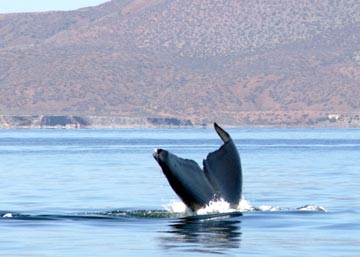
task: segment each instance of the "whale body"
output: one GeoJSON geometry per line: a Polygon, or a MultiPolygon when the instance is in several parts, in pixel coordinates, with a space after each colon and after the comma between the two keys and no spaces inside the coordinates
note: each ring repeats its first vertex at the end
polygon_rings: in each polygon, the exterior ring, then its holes
{"type": "Polygon", "coordinates": [[[194,212],[204,207],[211,201],[222,199],[229,203],[232,208],[236,208],[240,202],[242,190],[242,173],[240,157],[235,145],[229,134],[214,122],[214,127],[217,133],[223,141],[223,145],[217,150],[208,154],[206,158],[203,162],[203,170],[194,160],[184,159],[179,157],[163,149],[154,149],[153,156],[160,166],[170,185],[175,192],[190,209],[194,212]]]}

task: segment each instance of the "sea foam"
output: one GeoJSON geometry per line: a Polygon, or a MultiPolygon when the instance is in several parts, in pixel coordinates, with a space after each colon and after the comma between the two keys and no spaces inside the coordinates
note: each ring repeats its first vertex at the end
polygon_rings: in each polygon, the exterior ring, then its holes
{"type": "Polygon", "coordinates": [[[190,210],[182,201],[176,200],[171,200],[168,204],[164,205],[164,207],[168,212],[173,213],[181,213],[185,215],[195,214],[199,215],[216,214],[221,213],[242,212],[253,211],[254,209],[247,200],[243,199],[240,202],[237,208],[232,208],[229,203],[222,199],[221,199],[214,201],[210,201],[209,204],[202,208],[196,211],[195,213],[190,210]]]}
{"type": "Polygon", "coordinates": [[[232,208],[230,204],[222,199],[220,199],[215,201],[211,201],[204,207],[196,211],[195,213],[190,210],[182,201],[178,200],[172,200],[167,204],[163,207],[169,212],[175,214],[181,214],[185,216],[190,215],[204,215],[224,213],[241,212],[248,212],[261,211],[265,212],[282,211],[290,211],[294,210],[305,211],[315,211],[326,212],[326,209],[320,206],[312,205],[306,205],[302,207],[294,208],[280,207],[265,205],[261,205],[258,207],[252,206],[250,202],[244,199],[241,200],[236,208],[232,208]]]}

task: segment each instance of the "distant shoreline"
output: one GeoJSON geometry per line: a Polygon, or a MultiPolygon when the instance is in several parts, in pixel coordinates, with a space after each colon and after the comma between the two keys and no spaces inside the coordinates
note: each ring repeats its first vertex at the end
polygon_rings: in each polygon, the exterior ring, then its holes
{"type": "MultiPolygon", "coordinates": [[[[0,129],[117,129],[126,128],[130,129],[143,128],[206,128],[212,126],[213,121],[184,119],[173,117],[143,117],[107,116],[100,116],[86,115],[82,116],[72,115],[0,115],[0,129]]],[[[305,115],[301,116],[305,119],[282,120],[280,119],[274,121],[272,116],[266,112],[268,119],[264,118],[263,112],[258,118],[253,114],[251,119],[247,117],[234,122],[223,121],[219,120],[214,120],[227,127],[264,128],[360,128],[360,115],[327,115],[309,119],[304,118],[309,117],[305,115]]]]}

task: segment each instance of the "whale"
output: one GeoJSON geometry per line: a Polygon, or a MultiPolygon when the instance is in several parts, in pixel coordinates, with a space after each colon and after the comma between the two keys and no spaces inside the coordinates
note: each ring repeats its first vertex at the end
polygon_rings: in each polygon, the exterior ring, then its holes
{"type": "Polygon", "coordinates": [[[213,127],[223,142],[223,143],[216,151],[209,153],[203,161],[203,169],[193,160],[184,159],[164,149],[154,149],[153,156],[161,168],[171,187],[174,191],[189,209],[194,212],[206,206],[212,201],[223,200],[229,203],[231,208],[237,208],[241,199],[242,189],[242,172],[240,156],[235,144],[230,135],[215,122],[213,127]]]}

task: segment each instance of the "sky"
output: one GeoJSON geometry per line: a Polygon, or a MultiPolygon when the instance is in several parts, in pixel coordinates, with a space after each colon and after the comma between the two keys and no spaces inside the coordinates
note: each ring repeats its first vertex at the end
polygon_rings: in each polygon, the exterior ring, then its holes
{"type": "Polygon", "coordinates": [[[108,0],[0,0],[0,13],[30,12],[52,11],[59,10],[72,10],[84,7],[93,6],[110,1],[108,0]]]}

